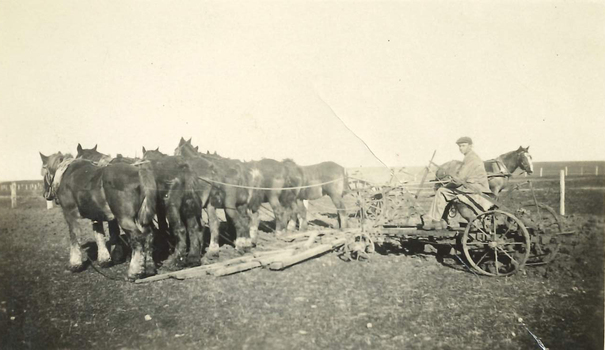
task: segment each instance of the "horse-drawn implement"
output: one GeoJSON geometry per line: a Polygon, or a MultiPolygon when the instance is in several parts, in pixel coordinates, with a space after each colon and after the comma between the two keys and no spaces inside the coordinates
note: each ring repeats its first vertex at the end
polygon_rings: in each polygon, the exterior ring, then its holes
{"type": "MultiPolygon", "coordinates": [[[[431,160],[426,168],[423,179],[414,193],[404,185],[388,186],[376,186],[359,181],[354,191],[358,208],[355,217],[359,222],[367,242],[380,241],[387,236],[398,237],[405,241],[434,245],[439,251],[455,249],[463,256],[463,262],[475,272],[490,276],[507,276],[515,273],[525,266],[547,264],[555,258],[560,246],[560,235],[571,233],[564,232],[559,216],[551,207],[537,201],[531,181],[522,182],[499,194],[498,199],[479,192],[475,193],[487,199],[493,205],[486,211],[477,213],[466,220],[462,219],[460,213],[460,203],[451,203],[446,210],[450,226],[446,228],[427,231],[420,229],[421,215],[425,212],[420,203],[420,194],[431,166],[438,166],[431,160]],[[532,201],[520,203],[510,203],[506,199],[515,191],[527,184],[532,195],[532,201]]],[[[447,179],[430,181],[437,186],[447,185],[447,179]]],[[[489,175],[490,179],[508,176],[507,174],[498,173],[489,175]]],[[[366,251],[374,250],[373,244],[366,244],[366,251]]],[[[459,184],[464,182],[450,175],[449,179],[455,179],[459,184]]]]}

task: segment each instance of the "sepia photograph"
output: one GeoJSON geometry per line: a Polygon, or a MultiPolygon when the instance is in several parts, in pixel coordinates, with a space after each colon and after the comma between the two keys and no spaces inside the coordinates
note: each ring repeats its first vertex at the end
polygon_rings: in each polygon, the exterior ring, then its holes
{"type": "Polygon", "coordinates": [[[604,349],[605,124],[605,3],[597,1],[354,0],[148,1],[0,0],[0,349],[529,349],[604,349]]]}

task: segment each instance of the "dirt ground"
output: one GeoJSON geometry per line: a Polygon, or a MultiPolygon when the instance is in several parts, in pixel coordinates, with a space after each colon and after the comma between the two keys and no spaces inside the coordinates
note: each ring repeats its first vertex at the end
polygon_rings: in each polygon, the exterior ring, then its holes
{"type": "MultiPolygon", "coordinates": [[[[527,268],[514,276],[503,278],[480,277],[468,271],[453,255],[439,260],[430,248],[419,254],[408,254],[399,241],[392,241],[366,262],[343,262],[333,252],[281,271],[259,269],[220,278],[209,276],[182,281],[167,280],[141,285],[125,282],[126,263],[101,271],[119,280],[108,279],[90,267],[79,274],[66,271],[69,251],[67,228],[59,207],[47,211],[40,197],[22,200],[18,209],[9,210],[6,200],[0,202],[0,349],[80,348],[121,349],[143,348],[266,349],[402,349],[540,349],[532,334],[550,349],[603,349],[603,295],[604,177],[587,177],[568,180],[566,228],[577,233],[566,238],[558,258],[548,266],[527,268]]],[[[334,224],[333,209],[328,199],[311,203],[312,221],[317,224],[334,224]]],[[[558,209],[558,190],[554,181],[535,181],[538,199],[558,209]]],[[[81,238],[82,245],[93,241],[90,226],[81,238]]],[[[521,200],[530,198],[530,191],[518,191],[521,200]]],[[[232,248],[225,246],[222,253],[230,254],[232,248]]],[[[272,233],[261,233],[268,240],[272,233]]]]}

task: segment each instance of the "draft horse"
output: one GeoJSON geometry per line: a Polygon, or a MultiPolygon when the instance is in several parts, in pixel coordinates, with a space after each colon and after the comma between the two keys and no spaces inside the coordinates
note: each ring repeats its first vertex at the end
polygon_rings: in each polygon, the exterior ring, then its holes
{"type": "Polygon", "coordinates": [[[212,171],[197,174],[199,179],[210,185],[209,199],[203,205],[207,209],[211,234],[211,239],[207,253],[214,254],[218,252],[219,225],[216,209],[224,209],[229,226],[235,229],[236,234],[235,247],[239,250],[248,250],[252,245],[252,240],[250,236],[250,218],[247,212],[251,204],[257,211],[260,206],[259,194],[256,189],[262,186],[263,178],[260,170],[241,161],[225,158],[219,156],[199,153],[191,144],[191,139],[186,142],[182,137],[175,151],[175,155],[180,155],[188,159],[200,158],[206,160],[211,167],[212,171]]]}
{"type": "Polygon", "coordinates": [[[349,189],[348,180],[348,176],[345,168],[334,162],[328,161],[317,164],[306,166],[299,166],[299,175],[302,180],[302,187],[296,197],[296,213],[298,217],[300,230],[306,230],[308,225],[307,218],[307,209],[304,201],[313,200],[318,199],[326,195],[330,197],[337,210],[339,228],[348,228],[346,207],[344,203],[343,197],[349,189]]]}
{"type": "MultiPolygon", "coordinates": [[[[114,222],[115,219],[119,225],[130,237],[130,243],[132,250],[131,262],[128,271],[128,277],[134,279],[157,273],[151,255],[153,231],[152,221],[155,214],[155,180],[150,170],[126,164],[118,164],[101,167],[88,160],[75,158],[59,153],[48,156],[41,154],[42,164],[41,173],[44,179],[44,197],[48,200],[55,200],[61,205],[64,216],[69,228],[70,240],[70,257],[69,266],[71,271],[76,272],[83,270],[85,261],[77,237],[82,232],[77,219],[85,218],[92,221],[98,250],[98,260],[101,266],[106,267],[112,264],[110,255],[105,242],[103,226],[103,221],[114,222]]],[[[110,244],[119,234],[119,229],[111,231],[110,244]]]]}
{"type": "Polygon", "coordinates": [[[174,249],[164,265],[175,265],[179,267],[199,265],[201,261],[201,255],[203,244],[203,233],[201,219],[202,207],[207,204],[211,186],[205,183],[197,184],[197,177],[186,178],[184,173],[190,173],[194,171],[205,176],[210,177],[211,164],[206,160],[199,158],[193,158],[187,159],[180,156],[168,156],[156,150],[147,150],[143,147],[143,160],[149,161],[154,171],[157,187],[157,210],[158,222],[160,226],[167,224],[167,228],[174,242],[174,249]]]}

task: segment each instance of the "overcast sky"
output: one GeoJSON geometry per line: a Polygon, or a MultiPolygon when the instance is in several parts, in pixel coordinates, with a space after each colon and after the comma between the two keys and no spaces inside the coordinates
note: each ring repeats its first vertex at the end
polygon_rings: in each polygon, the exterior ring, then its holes
{"type": "Polygon", "coordinates": [[[140,156],[142,145],[172,154],[181,137],[192,138],[193,144],[228,157],[248,160],[264,158],[291,158],[304,165],[331,159],[347,167],[380,165],[359,138],[363,139],[376,155],[389,166],[425,165],[435,149],[437,163],[461,158],[454,141],[463,134],[474,138],[476,152],[485,160],[528,144],[535,161],[576,160],[605,160],[605,5],[601,2],[504,1],[500,2],[460,1],[377,2],[371,1],[228,2],[174,1],[19,1],[0,1],[0,180],[39,179],[41,162],[38,151],[48,155],[58,151],[75,153],[77,144],[113,155],[140,156]]]}

